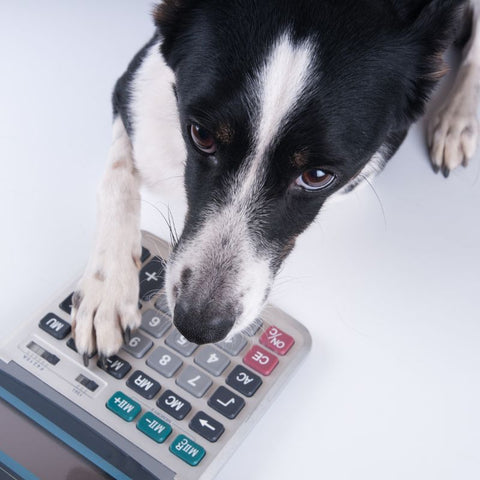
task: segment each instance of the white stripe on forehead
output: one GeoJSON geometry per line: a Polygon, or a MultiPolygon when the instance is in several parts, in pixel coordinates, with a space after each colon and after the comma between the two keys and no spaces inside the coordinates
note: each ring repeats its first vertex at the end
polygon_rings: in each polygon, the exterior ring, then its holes
{"type": "Polygon", "coordinates": [[[275,141],[291,115],[295,110],[301,97],[308,91],[310,85],[309,80],[312,74],[313,58],[313,46],[308,40],[298,43],[294,43],[289,34],[285,33],[276,41],[256,77],[251,84],[251,88],[255,91],[255,95],[253,108],[256,112],[252,119],[256,133],[254,140],[254,152],[242,179],[238,179],[241,183],[241,191],[237,192],[237,196],[243,197],[249,193],[258,178],[266,151],[275,141]]]}
{"type": "Polygon", "coordinates": [[[288,34],[284,34],[275,44],[259,75],[259,86],[260,118],[256,149],[257,155],[262,155],[272,143],[289,116],[294,111],[298,100],[307,89],[309,85],[308,81],[311,74],[313,54],[311,44],[306,41],[295,45],[288,34]]]}

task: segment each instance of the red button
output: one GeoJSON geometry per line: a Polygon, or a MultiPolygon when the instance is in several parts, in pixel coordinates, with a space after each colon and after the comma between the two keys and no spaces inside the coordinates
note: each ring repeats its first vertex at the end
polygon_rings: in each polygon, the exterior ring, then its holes
{"type": "Polygon", "coordinates": [[[294,343],[294,339],[289,335],[284,332],[278,328],[274,326],[270,326],[263,334],[259,342],[266,346],[271,350],[281,355],[285,355],[290,349],[294,343]]]}
{"type": "Polygon", "coordinates": [[[279,359],[271,353],[259,346],[253,346],[246,354],[243,359],[244,363],[263,375],[269,375],[274,369],[278,363],[279,359]]]}

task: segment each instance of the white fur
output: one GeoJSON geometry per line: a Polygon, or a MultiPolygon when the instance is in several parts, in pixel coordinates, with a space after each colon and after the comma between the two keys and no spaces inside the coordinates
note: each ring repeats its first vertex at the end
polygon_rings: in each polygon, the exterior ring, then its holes
{"type": "Polygon", "coordinates": [[[165,62],[160,52],[159,43],[155,43],[150,48],[136,74],[131,87],[132,100],[130,105],[134,135],[132,139],[135,165],[139,172],[142,180],[146,185],[178,201],[184,201],[183,173],[186,156],[185,145],[181,133],[175,96],[173,91],[174,75],[172,71],[165,62]]]}
{"type": "Polygon", "coordinates": [[[118,116],[113,123],[113,137],[106,171],[98,193],[97,233],[94,247],[85,272],[77,287],[80,302],[72,309],[75,340],[79,353],[90,353],[97,349],[108,356],[114,354],[123,343],[122,330],[129,326],[132,330],[140,325],[140,317],[137,306],[138,298],[138,269],[141,252],[139,179],[134,167],[131,144],[121,120],[118,116]]]}
{"type": "Polygon", "coordinates": [[[250,87],[256,94],[251,103],[252,115],[252,123],[257,125],[254,152],[248,163],[248,170],[243,172],[239,190],[234,191],[237,198],[250,197],[255,188],[262,179],[261,173],[267,149],[273,145],[292,114],[299,105],[301,97],[309,90],[309,79],[312,73],[312,60],[313,56],[311,44],[306,41],[296,45],[287,33],[279,38],[270,53],[261,69],[251,83],[250,87]]]}
{"type": "Polygon", "coordinates": [[[428,131],[428,140],[432,162],[435,167],[442,168],[445,174],[462,164],[466,165],[469,160],[474,154],[478,143],[479,133],[479,123],[477,117],[477,110],[480,99],[480,0],[472,0],[471,4],[474,9],[474,18],[472,36],[464,51],[464,58],[458,72],[450,94],[437,113],[431,119],[428,131]]]}

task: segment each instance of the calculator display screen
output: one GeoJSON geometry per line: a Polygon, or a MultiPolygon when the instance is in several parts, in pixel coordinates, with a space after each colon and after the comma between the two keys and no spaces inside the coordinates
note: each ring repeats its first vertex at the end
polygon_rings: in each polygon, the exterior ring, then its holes
{"type": "Polygon", "coordinates": [[[22,469],[26,470],[37,477],[52,480],[109,479],[113,478],[102,471],[86,459],[4,401],[0,399],[0,452],[0,478],[3,473],[8,473],[7,478],[22,479],[22,469]]]}

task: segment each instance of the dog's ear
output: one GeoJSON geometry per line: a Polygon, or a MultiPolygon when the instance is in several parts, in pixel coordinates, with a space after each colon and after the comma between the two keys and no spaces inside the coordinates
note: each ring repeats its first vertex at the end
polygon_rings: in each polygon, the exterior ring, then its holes
{"type": "Polygon", "coordinates": [[[198,0],[164,0],[155,6],[153,12],[153,16],[155,24],[163,38],[161,50],[166,59],[170,51],[175,40],[181,31],[185,23],[186,17],[189,12],[198,2],[198,0]]]}

